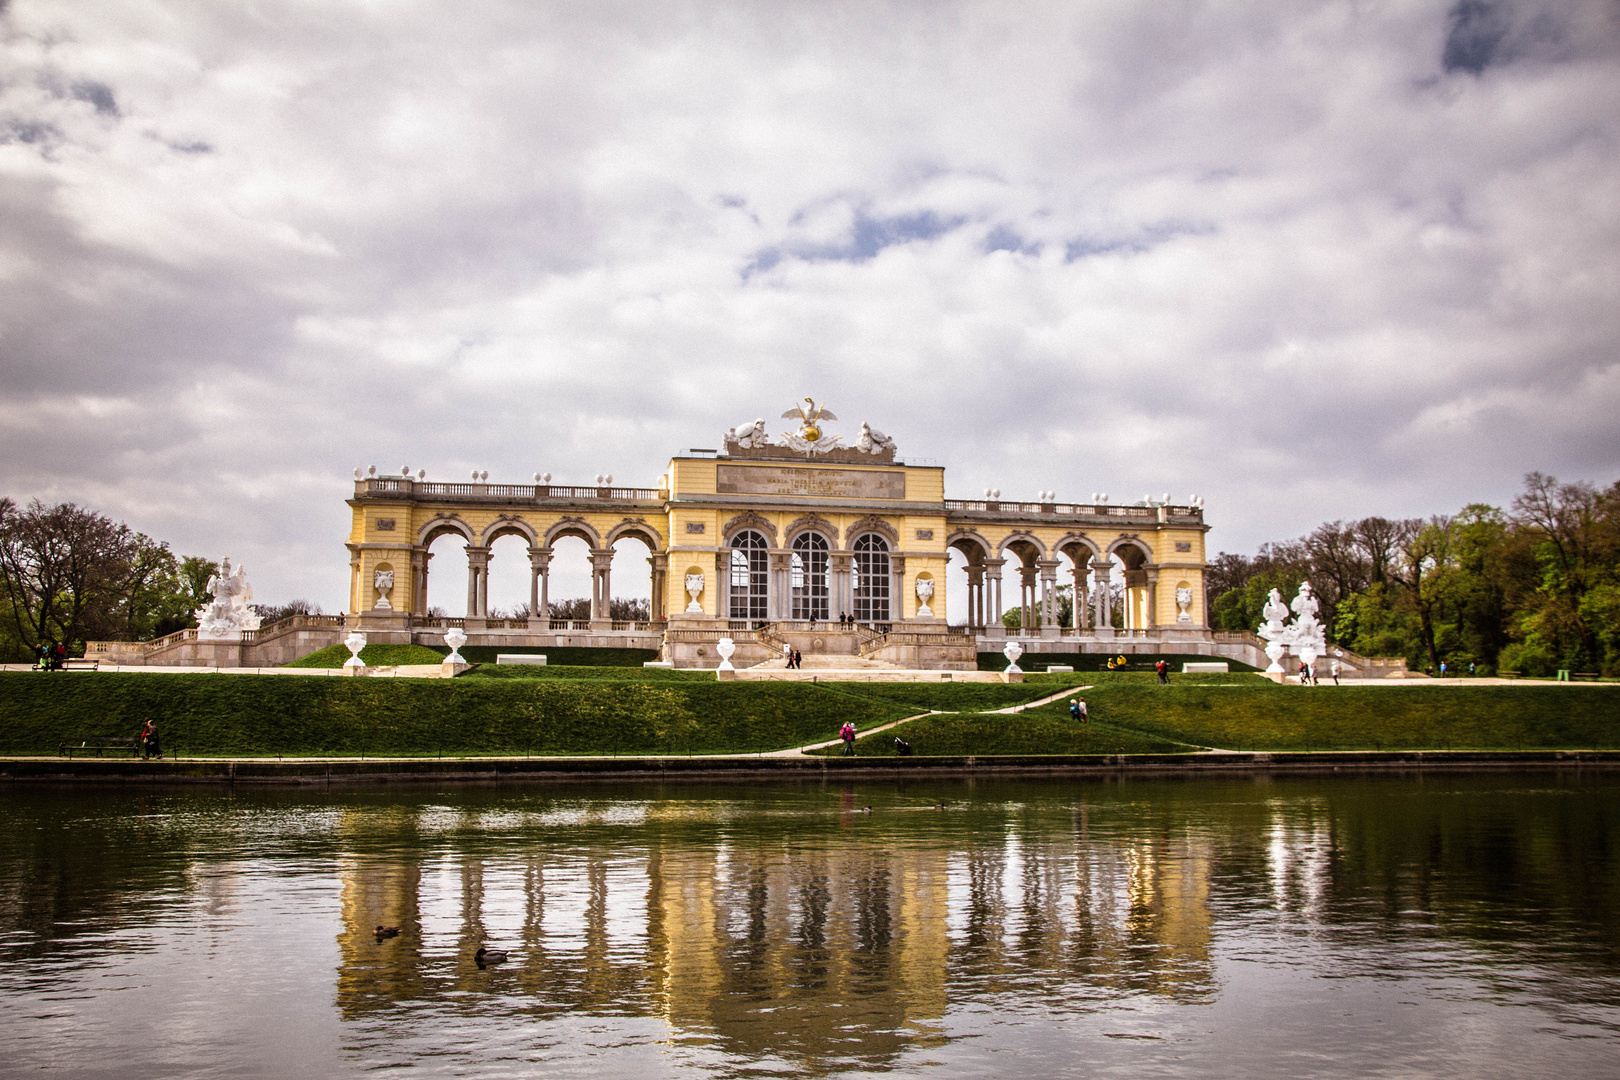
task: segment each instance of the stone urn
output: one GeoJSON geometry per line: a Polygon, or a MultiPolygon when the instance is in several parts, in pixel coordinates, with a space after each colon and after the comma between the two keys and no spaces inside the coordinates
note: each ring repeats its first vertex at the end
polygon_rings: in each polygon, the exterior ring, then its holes
{"type": "Polygon", "coordinates": [[[343,643],[349,650],[352,656],[342,665],[346,669],[363,669],[367,664],[358,655],[367,643],[366,635],[358,631],[351,631],[343,643]]]}
{"type": "Polygon", "coordinates": [[[1301,661],[1305,665],[1314,673],[1314,666],[1318,656],[1318,651],[1313,643],[1298,645],[1295,650],[1301,661]]]}
{"type": "Polygon", "coordinates": [[[918,578],[915,583],[915,591],[920,604],[916,614],[918,618],[932,618],[933,614],[930,606],[930,602],[934,594],[934,582],[928,578],[918,578]]]}
{"type": "Polygon", "coordinates": [[[704,574],[687,574],[685,578],[685,587],[691,599],[685,613],[703,613],[698,598],[703,589],[704,581],[704,574]]]}
{"type": "Polygon", "coordinates": [[[730,637],[721,637],[717,643],[716,651],[721,658],[717,671],[735,671],[730,659],[736,650],[736,645],[730,637]]]}
{"type": "Polygon", "coordinates": [[[459,653],[459,648],[467,643],[467,636],[461,627],[452,627],[446,630],[444,637],[444,642],[451,650],[450,654],[445,658],[444,663],[459,664],[466,664],[467,662],[459,653]]]}
{"type": "Polygon", "coordinates": [[[1265,654],[1271,659],[1271,664],[1265,671],[1269,674],[1279,674],[1283,672],[1281,661],[1287,652],[1287,645],[1281,641],[1273,640],[1265,648],[1265,654]]]}
{"type": "Polygon", "coordinates": [[[1008,641],[1003,649],[1003,654],[1010,664],[1005,670],[1009,673],[1021,673],[1021,668],[1018,667],[1017,661],[1023,655],[1024,649],[1022,645],[1016,641],[1008,641]]]}

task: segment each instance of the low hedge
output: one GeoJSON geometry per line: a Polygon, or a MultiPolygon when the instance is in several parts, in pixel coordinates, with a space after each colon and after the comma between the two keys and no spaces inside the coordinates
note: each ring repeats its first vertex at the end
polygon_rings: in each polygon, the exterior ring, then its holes
{"type": "MultiPolygon", "coordinates": [[[[425,665],[442,663],[443,656],[432,648],[411,644],[371,644],[361,648],[360,659],[370,666],[425,665]]],[[[340,643],[316,651],[282,666],[297,668],[342,668],[351,655],[349,649],[340,643]]]]}
{"type": "Polygon", "coordinates": [[[415,680],[326,678],[264,675],[0,672],[0,754],[55,754],[60,743],[83,737],[134,735],[147,717],[157,721],[166,750],[187,755],[655,754],[697,752],[746,752],[784,748],[833,737],[846,719],[863,728],[908,714],[893,703],[836,693],[815,684],[690,681],[495,679],[415,680]]]}

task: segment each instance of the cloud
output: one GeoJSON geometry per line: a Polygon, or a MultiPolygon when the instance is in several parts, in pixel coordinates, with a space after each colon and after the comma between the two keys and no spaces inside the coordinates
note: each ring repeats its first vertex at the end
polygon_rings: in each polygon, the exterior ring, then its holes
{"type": "MultiPolygon", "coordinates": [[[[1606,482],[1620,474],[1614,347],[1620,334],[1620,200],[1615,199],[1619,33],[1611,5],[1462,2],[1366,8],[1335,4],[1015,5],[490,4],[448,22],[435,4],[158,5],[35,0],[0,13],[0,493],[84,501],[194,553],[246,559],[267,602],[305,595],[337,609],[345,596],[348,473],[358,464],[520,480],[536,472],[652,483],[669,455],[808,394],[897,437],[904,454],[939,459],[953,491],[1204,494],[1217,548],[1242,551],[1331,517],[1444,512],[1475,500],[1505,502],[1530,468],[1606,482]]],[[[506,582],[500,604],[526,599],[525,570],[506,582]]],[[[456,602],[440,560],[435,601],[456,602]]]]}

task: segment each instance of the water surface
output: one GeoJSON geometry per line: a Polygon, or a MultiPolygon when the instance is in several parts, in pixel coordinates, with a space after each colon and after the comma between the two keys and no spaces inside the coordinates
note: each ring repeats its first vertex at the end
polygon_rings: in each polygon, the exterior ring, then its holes
{"type": "Polygon", "coordinates": [[[1620,777],[1544,774],[1281,780],[926,782],[821,786],[759,783],[286,790],[11,788],[0,792],[0,1072],[120,1076],[335,1076],[408,1066],[414,1075],[637,1077],[913,1074],[936,1076],[1620,1076],[1620,777]],[[480,970],[471,955],[484,942],[510,950],[509,963],[480,970]],[[399,937],[378,943],[376,925],[400,926],[399,937]]]}

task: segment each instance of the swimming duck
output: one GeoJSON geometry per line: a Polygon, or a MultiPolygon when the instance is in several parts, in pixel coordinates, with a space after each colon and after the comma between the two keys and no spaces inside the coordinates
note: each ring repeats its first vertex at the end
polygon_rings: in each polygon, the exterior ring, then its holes
{"type": "Polygon", "coordinates": [[[481,947],[476,952],[474,956],[475,962],[481,965],[504,962],[509,958],[506,950],[491,950],[481,947]]]}
{"type": "Polygon", "coordinates": [[[394,937],[400,935],[400,928],[378,925],[375,931],[375,935],[379,941],[388,938],[394,937]]]}

